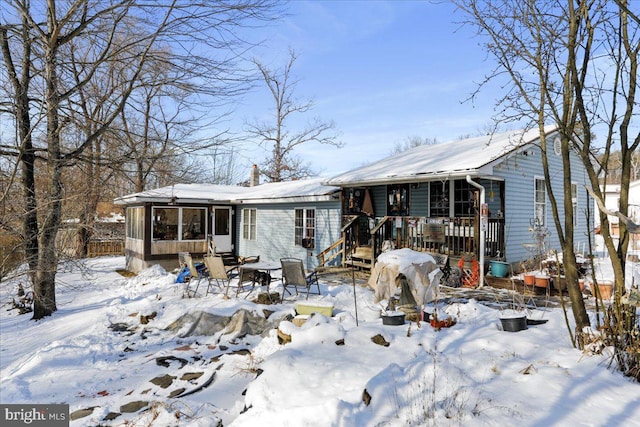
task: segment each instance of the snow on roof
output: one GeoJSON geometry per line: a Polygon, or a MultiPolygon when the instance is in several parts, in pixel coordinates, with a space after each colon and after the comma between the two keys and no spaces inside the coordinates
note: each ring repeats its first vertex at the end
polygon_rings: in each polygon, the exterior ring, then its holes
{"type": "Polygon", "coordinates": [[[323,199],[340,190],[338,187],[323,185],[327,178],[313,178],[302,180],[273,183],[267,183],[252,187],[248,187],[208,184],[179,184],[127,195],[115,199],[115,204],[128,204],[147,201],[164,202],[169,202],[173,200],[177,202],[206,203],[224,202],[229,203],[241,203],[249,201],[266,201],[273,202],[304,198],[311,200],[323,199]]]}
{"type": "MultiPolygon", "coordinates": [[[[356,184],[407,181],[426,180],[444,176],[461,175],[476,171],[519,147],[536,141],[539,137],[538,128],[527,131],[520,130],[430,145],[423,145],[383,159],[368,165],[350,171],[329,179],[326,183],[330,185],[352,185],[356,184]]],[[[556,126],[546,126],[545,131],[546,135],[556,130],[556,126]]]]}

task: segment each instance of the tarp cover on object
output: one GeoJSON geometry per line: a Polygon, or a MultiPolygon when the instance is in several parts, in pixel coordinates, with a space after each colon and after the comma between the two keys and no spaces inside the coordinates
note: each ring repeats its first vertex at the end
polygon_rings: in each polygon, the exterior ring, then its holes
{"type": "Polygon", "coordinates": [[[377,258],[375,266],[371,273],[368,284],[375,292],[375,302],[385,299],[388,299],[396,293],[396,279],[400,273],[405,275],[410,286],[412,295],[418,305],[423,305],[436,299],[438,295],[440,278],[442,274],[434,258],[428,254],[406,248],[383,253],[377,258]]]}
{"type": "Polygon", "coordinates": [[[233,338],[242,337],[246,335],[262,335],[275,328],[283,317],[274,314],[267,319],[257,313],[252,312],[245,309],[241,309],[230,316],[226,316],[218,315],[202,311],[198,311],[185,314],[165,328],[170,331],[179,332],[181,337],[194,336],[212,336],[218,333],[229,335],[233,338]]]}

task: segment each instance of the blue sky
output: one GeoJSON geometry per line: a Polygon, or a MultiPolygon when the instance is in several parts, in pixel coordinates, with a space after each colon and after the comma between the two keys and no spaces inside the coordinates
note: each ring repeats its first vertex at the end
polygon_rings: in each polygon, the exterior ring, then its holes
{"type": "MultiPolygon", "coordinates": [[[[343,148],[312,144],[300,147],[296,154],[312,161],[312,166],[324,176],[332,176],[389,155],[395,144],[404,142],[410,136],[437,138],[441,142],[476,133],[490,122],[495,95],[484,89],[474,102],[465,102],[491,67],[471,28],[461,26],[462,15],[454,12],[454,6],[446,1],[294,1],[289,4],[288,16],[265,30],[266,44],[254,54],[263,62],[277,69],[287,62],[289,47],[299,55],[293,71],[299,81],[295,94],[301,100],[313,99],[314,107],[308,118],[318,117],[326,121],[334,121],[343,148]]],[[[245,120],[268,117],[272,112],[272,99],[263,86],[251,92],[236,112],[236,117],[245,120]]],[[[246,151],[243,155],[248,164],[260,162],[258,152],[246,151]]]]}

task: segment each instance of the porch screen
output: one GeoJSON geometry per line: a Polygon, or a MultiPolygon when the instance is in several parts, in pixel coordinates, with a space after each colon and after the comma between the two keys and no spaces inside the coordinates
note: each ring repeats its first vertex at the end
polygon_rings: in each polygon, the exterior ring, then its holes
{"type": "Polygon", "coordinates": [[[454,217],[472,217],[475,215],[476,199],[476,192],[475,187],[473,187],[465,180],[456,180],[454,183],[454,217]]]}
{"type": "Polygon", "coordinates": [[[430,193],[429,197],[430,215],[432,217],[450,217],[449,181],[444,182],[430,182],[430,193]]]}
{"type": "Polygon", "coordinates": [[[387,197],[388,199],[387,214],[395,216],[404,216],[409,215],[409,184],[403,184],[401,185],[391,185],[387,186],[387,197]]]}
{"type": "Polygon", "coordinates": [[[204,240],[207,232],[206,228],[207,214],[206,208],[167,207],[154,207],[152,211],[153,223],[153,240],[204,240]]]}
{"type": "Polygon", "coordinates": [[[178,240],[179,232],[179,208],[167,207],[160,208],[153,208],[152,212],[153,218],[153,240],[178,240]]]}
{"type": "Polygon", "coordinates": [[[128,207],[126,210],[126,237],[133,239],[138,239],[142,240],[144,237],[144,207],[128,207]]]}
{"type": "Polygon", "coordinates": [[[201,240],[205,239],[206,234],[206,209],[198,208],[182,208],[182,240],[201,240]]]}

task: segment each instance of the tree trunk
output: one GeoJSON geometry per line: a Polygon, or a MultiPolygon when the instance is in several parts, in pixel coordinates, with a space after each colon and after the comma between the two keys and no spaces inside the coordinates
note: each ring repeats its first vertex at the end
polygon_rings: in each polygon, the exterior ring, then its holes
{"type": "MultiPolygon", "coordinates": [[[[47,128],[46,132],[47,146],[47,183],[48,189],[45,202],[48,208],[46,217],[44,218],[39,241],[39,248],[38,265],[36,269],[36,279],[34,285],[34,310],[33,319],[37,320],[50,315],[57,310],[55,298],[55,279],[57,267],[56,238],[60,226],[61,218],[62,197],[61,170],[62,164],[60,140],[60,122],[59,118],[60,102],[58,91],[57,60],[57,40],[53,34],[46,47],[45,58],[45,93],[47,128]]],[[[55,22],[56,17],[52,15],[54,11],[48,10],[48,20],[49,28],[54,35],[56,27],[55,22]]]]}

